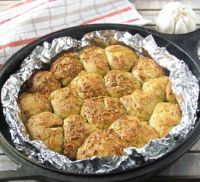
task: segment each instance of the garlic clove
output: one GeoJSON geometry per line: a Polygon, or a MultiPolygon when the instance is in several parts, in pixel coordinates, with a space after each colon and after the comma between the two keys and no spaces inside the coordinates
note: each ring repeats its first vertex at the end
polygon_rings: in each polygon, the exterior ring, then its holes
{"type": "Polygon", "coordinates": [[[188,6],[188,7],[184,5],[183,7],[184,11],[188,17],[191,17],[189,18],[194,19],[192,20],[196,22],[196,16],[194,12],[191,7],[188,6]]]}
{"type": "Polygon", "coordinates": [[[191,32],[191,31],[195,30],[196,24],[194,20],[195,19],[188,18],[187,16],[183,16],[183,22],[184,20],[185,24],[189,25],[187,27],[187,32],[191,32]]]}
{"type": "Polygon", "coordinates": [[[174,23],[175,25],[173,18],[172,20],[170,19],[166,16],[167,17],[165,17],[161,19],[159,20],[161,21],[156,22],[160,25],[157,27],[160,32],[167,33],[173,33],[174,27],[174,23]]]}
{"type": "Polygon", "coordinates": [[[175,25],[174,32],[179,32],[177,33],[183,34],[188,32],[187,29],[186,24],[185,26],[185,22],[184,22],[182,17],[180,17],[177,21],[175,25]]]}

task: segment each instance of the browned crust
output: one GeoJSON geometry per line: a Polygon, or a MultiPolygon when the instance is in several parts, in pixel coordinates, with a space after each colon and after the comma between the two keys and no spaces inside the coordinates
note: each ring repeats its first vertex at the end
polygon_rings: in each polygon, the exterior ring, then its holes
{"type": "Polygon", "coordinates": [[[154,129],[150,127],[147,123],[147,122],[139,120],[137,117],[128,116],[124,116],[114,122],[110,127],[112,129],[119,135],[122,140],[130,144],[128,145],[130,146],[137,147],[141,147],[145,145],[149,140],[153,139],[158,138],[158,134],[154,131],[154,129]]]}
{"type": "Polygon", "coordinates": [[[90,46],[85,48],[80,52],[80,59],[84,66],[84,69],[87,71],[85,72],[95,73],[104,76],[109,70],[109,66],[107,58],[105,54],[105,50],[99,47],[94,46],[90,46]]]}
{"type": "Polygon", "coordinates": [[[122,141],[119,137],[113,130],[109,129],[110,130],[105,130],[103,131],[99,130],[91,134],[84,142],[82,146],[78,149],[77,156],[76,156],[78,160],[79,160],[95,156],[102,157],[110,157],[114,155],[120,156],[123,155],[123,147],[124,149],[127,145],[126,143],[122,141]]]}
{"type": "Polygon", "coordinates": [[[55,90],[61,88],[61,85],[59,81],[58,81],[53,73],[49,71],[38,71],[34,73],[29,80],[28,85],[29,83],[28,90],[33,93],[34,93],[38,92],[46,94],[46,93],[50,93],[55,90]]]}
{"type": "Polygon", "coordinates": [[[85,119],[88,123],[94,124],[97,128],[104,129],[109,127],[112,122],[113,122],[120,117],[126,114],[125,110],[124,110],[123,106],[120,101],[116,98],[106,97],[92,97],[94,98],[86,99],[84,102],[81,110],[81,114],[85,119]]]}
{"type": "Polygon", "coordinates": [[[137,63],[138,59],[137,55],[136,54],[133,50],[128,47],[120,45],[112,45],[105,48],[105,52],[111,69],[116,70],[130,71],[135,64],[137,63]]]}
{"type": "Polygon", "coordinates": [[[150,126],[151,126],[159,133],[160,137],[164,137],[168,134],[172,127],[176,126],[179,122],[180,123],[182,117],[182,113],[178,104],[171,103],[167,102],[161,102],[157,104],[149,121],[150,126]]]}
{"type": "Polygon", "coordinates": [[[63,138],[63,129],[62,124],[63,126],[63,121],[55,115],[53,113],[47,112],[42,112],[42,113],[32,116],[27,122],[26,126],[32,140],[40,140],[44,142],[44,144],[46,144],[48,148],[52,150],[60,153],[62,152],[63,138]]]}
{"type": "Polygon", "coordinates": [[[51,68],[51,72],[55,75],[56,79],[60,80],[63,86],[66,86],[72,79],[78,75],[78,73],[82,71],[83,69],[83,67],[78,58],[78,56],[76,53],[72,52],[67,52],[65,53],[64,53],[55,60],[52,64],[51,68]]]}
{"type": "Polygon", "coordinates": [[[139,80],[141,84],[142,84],[147,81],[151,79],[160,77],[161,76],[165,76],[166,74],[164,69],[160,66],[152,59],[148,57],[142,56],[140,56],[137,64],[132,70],[133,77],[134,77],[139,80]]]}
{"type": "Polygon", "coordinates": [[[104,78],[105,82],[105,85],[107,89],[110,96],[113,97],[117,97],[117,98],[121,97],[125,95],[129,95],[130,94],[136,90],[141,88],[140,84],[137,80],[132,77],[131,73],[123,71],[117,70],[111,70],[113,71],[109,71],[104,78]]]}
{"type": "Polygon", "coordinates": [[[21,110],[21,115],[24,122],[26,122],[30,117],[40,113],[46,111],[52,112],[52,109],[49,96],[48,94],[34,93],[26,93],[24,92],[19,96],[18,103],[21,110]]]}
{"type": "Polygon", "coordinates": [[[107,93],[103,79],[98,75],[93,73],[81,72],[70,84],[70,86],[73,92],[77,93],[77,95],[81,97],[83,99],[100,96],[104,96],[108,94],[107,93]]]}

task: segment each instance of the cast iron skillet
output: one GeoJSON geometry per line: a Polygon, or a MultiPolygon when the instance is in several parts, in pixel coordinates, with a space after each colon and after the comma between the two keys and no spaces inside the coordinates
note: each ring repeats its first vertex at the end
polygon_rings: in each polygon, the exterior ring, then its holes
{"type": "MultiPolygon", "coordinates": [[[[83,182],[118,181],[138,181],[153,175],[167,166],[176,160],[193,146],[200,137],[200,130],[199,111],[198,114],[198,120],[193,131],[188,136],[185,140],[172,151],[160,159],[137,168],[117,173],[98,175],[99,174],[91,175],[84,175],[68,173],[49,167],[48,164],[44,165],[36,163],[24,156],[14,148],[7,125],[3,116],[1,102],[0,104],[0,114],[1,118],[0,123],[0,145],[5,153],[15,162],[20,165],[18,169],[11,171],[6,171],[0,172],[0,181],[26,179],[35,179],[45,181],[63,181],[74,182],[76,181],[83,182]]],[[[94,25],[90,25],[74,27],[55,32],[39,39],[23,48],[11,57],[2,68],[0,72],[0,88],[1,88],[10,75],[16,72],[24,58],[26,58],[37,45],[41,45],[45,41],[51,42],[53,39],[64,36],[70,36],[73,38],[80,39],[85,33],[97,30],[106,29],[113,29],[121,31],[127,31],[133,34],[138,33],[145,36],[152,34],[158,45],[166,47],[169,52],[180,59],[182,58],[200,81],[200,62],[197,55],[197,48],[198,40],[200,40],[200,30],[190,33],[182,35],[173,35],[161,34],[154,31],[143,28],[128,25],[112,24],[96,24],[94,25]]]]}

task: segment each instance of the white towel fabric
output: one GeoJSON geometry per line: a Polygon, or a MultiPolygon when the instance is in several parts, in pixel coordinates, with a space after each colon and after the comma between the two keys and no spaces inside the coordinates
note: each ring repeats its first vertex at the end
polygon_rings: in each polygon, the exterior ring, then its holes
{"type": "Polygon", "coordinates": [[[149,21],[145,19],[138,13],[133,4],[126,0],[24,0],[16,3],[7,8],[0,12],[0,65],[4,63],[8,58],[21,48],[27,44],[47,34],[61,29],[79,25],[99,23],[119,23],[137,25],[143,25],[149,23],[149,21]]]}

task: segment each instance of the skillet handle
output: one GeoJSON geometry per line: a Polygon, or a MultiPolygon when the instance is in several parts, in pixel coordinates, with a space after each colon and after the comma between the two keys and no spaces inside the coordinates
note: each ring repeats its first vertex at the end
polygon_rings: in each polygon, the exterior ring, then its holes
{"type": "MultiPolygon", "coordinates": [[[[16,167],[17,164],[17,168],[16,168],[12,170],[0,171],[0,182],[8,181],[12,180],[33,179],[38,179],[41,174],[35,167],[34,165],[30,165],[26,160],[20,160],[18,155],[14,152],[13,153],[12,148],[5,143],[6,141],[3,140],[3,138],[0,132],[0,145],[2,148],[0,149],[6,152],[4,153],[12,154],[8,156],[12,161],[14,166],[12,167],[16,167]]],[[[0,165],[3,165],[1,162],[0,165]]]]}
{"type": "Polygon", "coordinates": [[[200,62],[198,54],[198,48],[200,45],[200,29],[196,29],[198,30],[189,33],[183,34],[167,34],[159,33],[157,32],[156,34],[166,39],[172,43],[172,44],[176,44],[178,46],[191,57],[194,61],[198,61],[200,62]]]}

